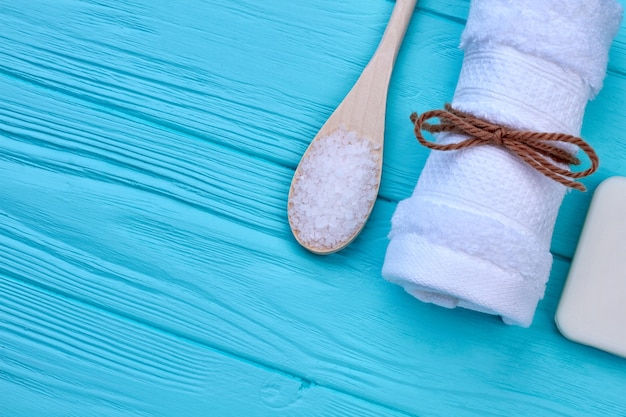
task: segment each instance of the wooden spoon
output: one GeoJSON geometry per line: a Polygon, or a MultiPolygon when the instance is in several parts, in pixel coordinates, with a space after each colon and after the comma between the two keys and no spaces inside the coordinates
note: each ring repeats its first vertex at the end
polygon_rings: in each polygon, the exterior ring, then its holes
{"type": "Polygon", "coordinates": [[[342,249],[355,239],[362,229],[370,214],[377,196],[381,177],[387,93],[393,68],[400,46],[418,0],[397,0],[378,48],[352,89],[322,127],[305,152],[296,170],[291,184],[288,201],[288,215],[290,227],[295,238],[302,246],[317,254],[330,254],[342,249]]]}

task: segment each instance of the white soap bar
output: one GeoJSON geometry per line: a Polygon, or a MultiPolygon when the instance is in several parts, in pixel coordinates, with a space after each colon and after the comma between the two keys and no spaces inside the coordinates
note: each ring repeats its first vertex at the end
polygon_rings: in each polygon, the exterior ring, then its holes
{"type": "Polygon", "coordinates": [[[559,330],[568,339],[626,357],[626,177],[612,177],[601,183],[596,190],[587,216],[555,318],[559,330]]]}

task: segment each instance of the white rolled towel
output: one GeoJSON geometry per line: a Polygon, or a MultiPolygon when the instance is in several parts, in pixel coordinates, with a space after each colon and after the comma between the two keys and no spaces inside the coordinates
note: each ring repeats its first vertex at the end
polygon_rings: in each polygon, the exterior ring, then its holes
{"type": "MultiPolygon", "coordinates": [[[[432,151],[411,197],[399,203],[393,216],[391,233],[382,272],[385,279],[398,284],[418,299],[451,308],[459,306],[501,316],[505,323],[527,327],[531,324],[538,302],[543,296],[552,264],[550,245],[557,214],[566,190],[565,186],[546,177],[503,148],[491,144],[454,151],[432,151]]],[[[608,60],[608,50],[621,22],[623,8],[614,0],[473,0],[460,46],[465,52],[462,68],[452,103],[453,108],[510,128],[579,135],[586,103],[601,90],[608,60]]],[[[468,137],[451,133],[440,133],[437,138],[438,143],[458,142],[468,137]]]]}

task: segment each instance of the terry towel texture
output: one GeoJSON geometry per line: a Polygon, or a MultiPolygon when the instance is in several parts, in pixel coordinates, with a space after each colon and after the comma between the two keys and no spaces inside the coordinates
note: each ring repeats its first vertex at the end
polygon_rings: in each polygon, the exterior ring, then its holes
{"type": "MultiPolygon", "coordinates": [[[[543,296],[552,264],[550,245],[557,214],[566,190],[564,186],[543,176],[506,150],[493,146],[481,146],[451,152],[432,151],[411,197],[400,202],[393,217],[389,243],[383,267],[383,277],[400,285],[420,300],[451,308],[459,306],[501,316],[505,322],[526,327],[531,324],[537,304],[543,296]]],[[[586,104],[601,88],[607,65],[609,47],[621,23],[622,8],[615,0],[532,0],[523,2],[502,0],[473,0],[460,44],[465,53],[462,68],[452,103],[455,108],[512,128],[579,135],[586,104]]],[[[457,134],[443,133],[436,138],[439,143],[457,142],[466,138],[457,134]]]]}

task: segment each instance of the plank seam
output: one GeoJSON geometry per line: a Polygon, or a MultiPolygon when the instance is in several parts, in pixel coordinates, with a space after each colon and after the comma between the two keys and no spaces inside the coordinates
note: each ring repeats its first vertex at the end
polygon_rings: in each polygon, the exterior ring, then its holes
{"type": "Polygon", "coordinates": [[[425,14],[451,21],[452,22],[460,24],[464,26],[466,23],[466,19],[463,19],[456,16],[447,15],[433,9],[426,7],[420,7],[418,2],[417,9],[425,14]]]}

